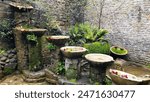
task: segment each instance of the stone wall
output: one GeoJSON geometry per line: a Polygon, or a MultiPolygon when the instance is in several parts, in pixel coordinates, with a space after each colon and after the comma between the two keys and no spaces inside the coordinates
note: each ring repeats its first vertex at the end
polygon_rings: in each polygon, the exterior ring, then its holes
{"type": "Polygon", "coordinates": [[[150,40],[149,42],[150,36],[150,1],[148,0],[89,0],[87,10],[85,13],[86,17],[85,17],[87,21],[91,22],[94,25],[99,25],[99,16],[100,18],[101,27],[104,28],[108,29],[110,33],[108,36],[108,37],[113,45],[121,46],[127,48],[129,51],[129,59],[131,59],[133,61],[143,63],[150,63],[150,40]],[[102,7],[102,1],[104,1],[103,8],[102,7]],[[102,12],[99,11],[101,11],[102,8],[102,12]],[[101,17],[100,14],[101,13],[101,17]]]}
{"type": "MultiPolygon", "coordinates": [[[[107,37],[108,37],[110,42],[114,45],[121,46],[127,48],[129,51],[129,59],[136,62],[146,63],[150,63],[150,41],[149,43],[150,35],[149,37],[150,29],[150,1],[148,0],[88,0],[86,7],[84,11],[84,19],[80,21],[87,21],[94,25],[100,26],[100,27],[108,29],[110,33],[107,37]]],[[[67,28],[68,27],[64,24],[68,24],[65,22],[68,21],[68,17],[66,12],[68,12],[66,6],[66,2],[68,2],[68,0],[33,0],[35,1],[29,0],[25,0],[31,2],[35,4],[36,9],[48,12],[47,15],[51,19],[52,19],[54,26],[60,25],[60,29],[63,30],[67,28]]],[[[69,23],[70,21],[73,18],[69,19],[69,23]]],[[[82,6],[76,4],[76,6],[82,6]]]]}

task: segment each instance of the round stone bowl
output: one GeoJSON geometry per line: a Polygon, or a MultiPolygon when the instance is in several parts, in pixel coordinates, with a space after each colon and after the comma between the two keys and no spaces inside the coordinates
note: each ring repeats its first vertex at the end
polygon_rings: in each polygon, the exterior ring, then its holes
{"type": "Polygon", "coordinates": [[[89,54],[85,55],[85,58],[93,65],[98,65],[108,63],[114,62],[114,61],[113,57],[110,56],[105,54],[91,53],[93,54],[89,54]]]}
{"type": "Polygon", "coordinates": [[[84,55],[87,50],[86,48],[77,46],[64,46],[66,47],[61,47],[60,49],[63,55],[68,58],[75,58],[82,57],[83,53],[84,55]]]}
{"type": "Polygon", "coordinates": [[[110,46],[110,50],[111,54],[115,60],[117,58],[122,58],[122,59],[126,58],[127,53],[128,55],[128,50],[124,48],[116,46],[112,46],[111,48],[110,46]]]}
{"type": "Polygon", "coordinates": [[[46,37],[46,40],[50,43],[51,43],[55,45],[65,45],[65,44],[69,39],[71,37],[68,36],[59,35],[55,36],[50,36],[46,37]]]}
{"type": "Polygon", "coordinates": [[[111,79],[115,84],[120,85],[137,85],[141,83],[142,83],[143,80],[140,78],[132,74],[127,73],[122,71],[113,69],[109,69],[109,75],[111,79]]]}

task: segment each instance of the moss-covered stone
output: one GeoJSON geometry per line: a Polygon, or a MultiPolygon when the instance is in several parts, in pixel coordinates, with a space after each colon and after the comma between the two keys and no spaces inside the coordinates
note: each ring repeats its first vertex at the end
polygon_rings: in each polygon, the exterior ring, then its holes
{"type": "Polygon", "coordinates": [[[28,58],[29,56],[29,70],[32,71],[37,71],[41,69],[42,67],[42,62],[41,47],[41,38],[37,38],[37,43],[33,45],[34,44],[29,44],[28,48],[29,54],[28,58]]]}

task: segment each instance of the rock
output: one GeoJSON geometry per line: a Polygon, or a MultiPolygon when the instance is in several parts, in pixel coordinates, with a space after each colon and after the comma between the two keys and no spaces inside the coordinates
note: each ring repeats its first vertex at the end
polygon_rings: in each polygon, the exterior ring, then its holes
{"type": "Polygon", "coordinates": [[[7,57],[3,56],[0,60],[0,61],[5,62],[7,59],[7,57]]]}
{"type": "Polygon", "coordinates": [[[0,60],[0,65],[4,65],[3,66],[7,63],[4,62],[1,62],[0,60]]]}
{"type": "Polygon", "coordinates": [[[14,54],[9,54],[8,57],[10,59],[14,57],[14,54]]]}
{"type": "Polygon", "coordinates": [[[11,54],[11,50],[9,50],[8,49],[7,54],[11,54]]]}
{"type": "Polygon", "coordinates": [[[7,68],[16,69],[17,64],[15,63],[9,63],[5,65],[4,68],[7,68]]]}
{"type": "Polygon", "coordinates": [[[11,61],[8,59],[4,62],[9,63],[11,61]]]}
{"type": "Polygon", "coordinates": [[[15,49],[11,50],[12,55],[13,54],[16,54],[17,53],[16,49],[15,49]]]}
{"type": "Polygon", "coordinates": [[[13,73],[15,71],[17,64],[13,63],[7,63],[9,64],[5,64],[4,68],[3,66],[3,71],[4,75],[8,75],[13,73]]]}
{"type": "Polygon", "coordinates": [[[58,80],[60,81],[58,81],[60,85],[77,85],[77,83],[69,82],[68,80],[60,79],[58,80]]]}
{"type": "Polygon", "coordinates": [[[17,55],[14,55],[13,58],[17,59],[17,55]]]}
{"type": "Polygon", "coordinates": [[[58,80],[57,80],[46,78],[46,80],[49,84],[58,85],[58,80]]]}
{"type": "Polygon", "coordinates": [[[5,53],[4,52],[3,57],[8,57],[8,55],[9,54],[5,53]]]}
{"type": "Polygon", "coordinates": [[[58,80],[58,76],[48,69],[45,69],[45,73],[47,78],[55,80],[58,80]]]}
{"type": "Polygon", "coordinates": [[[25,82],[34,83],[41,82],[45,81],[45,77],[41,78],[34,79],[25,77],[26,76],[22,76],[22,77],[25,82]]]}
{"type": "Polygon", "coordinates": [[[43,70],[36,72],[31,72],[27,70],[23,70],[23,74],[26,78],[35,79],[41,78],[45,77],[45,71],[43,70]]]}
{"type": "Polygon", "coordinates": [[[17,59],[13,58],[8,61],[11,63],[16,63],[17,61],[17,59]]]}
{"type": "Polygon", "coordinates": [[[123,66],[128,62],[123,59],[116,59],[114,63],[120,65],[121,66],[123,66]]]}

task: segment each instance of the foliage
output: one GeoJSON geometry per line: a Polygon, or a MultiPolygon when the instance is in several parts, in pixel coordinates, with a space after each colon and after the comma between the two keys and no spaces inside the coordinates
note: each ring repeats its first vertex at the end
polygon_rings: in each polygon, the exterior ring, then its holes
{"type": "Polygon", "coordinates": [[[56,72],[61,75],[64,75],[65,73],[65,68],[64,63],[60,62],[59,61],[57,68],[56,67],[56,72]]]}
{"type": "Polygon", "coordinates": [[[10,68],[4,68],[3,73],[6,75],[12,74],[15,70],[16,69],[10,68]]]}
{"type": "Polygon", "coordinates": [[[0,50],[0,55],[6,52],[5,50],[1,49],[0,50]]]}
{"type": "Polygon", "coordinates": [[[108,31],[104,29],[99,29],[95,27],[92,27],[90,24],[86,23],[84,24],[77,24],[69,29],[69,34],[68,32],[69,36],[70,34],[71,40],[69,43],[70,45],[74,45],[77,44],[82,45],[86,43],[90,43],[98,41],[100,41],[104,40],[104,36],[108,33],[108,31]]]}
{"type": "Polygon", "coordinates": [[[111,50],[116,53],[119,54],[123,54],[127,53],[127,51],[121,48],[117,47],[113,47],[111,50]]]}
{"type": "Polygon", "coordinates": [[[0,39],[8,41],[11,41],[13,38],[13,36],[10,22],[6,19],[2,19],[1,21],[0,19],[1,24],[0,22],[0,39]]]}
{"type": "Polygon", "coordinates": [[[27,37],[28,42],[29,41],[33,41],[37,42],[37,36],[36,36],[33,34],[28,34],[27,37]]]}
{"type": "Polygon", "coordinates": [[[99,53],[106,54],[110,54],[110,49],[109,51],[110,47],[110,44],[107,42],[94,42],[90,44],[84,44],[84,46],[87,50],[88,48],[88,53],[99,53]]]}
{"type": "Polygon", "coordinates": [[[47,47],[49,50],[50,51],[57,49],[56,48],[56,46],[51,43],[48,43],[47,47]]]}

